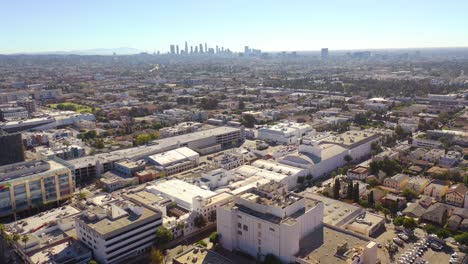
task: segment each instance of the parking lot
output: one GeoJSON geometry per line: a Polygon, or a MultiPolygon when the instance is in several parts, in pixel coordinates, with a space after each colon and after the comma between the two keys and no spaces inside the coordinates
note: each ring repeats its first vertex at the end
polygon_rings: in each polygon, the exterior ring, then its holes
{"type": "MultiPolygon", "coordinates": [[[[399,231],[395,230],[392,224],[386,224],[386,231],[376,238],[376,242],[380,244],[381,246],[378,251],[378,257],[381,261],[381,263],[413,263],[408,260],[412,258],[405,257],[406,261],[399,262],[400,259],[403,260],[402,256],[406,254],[408,256],[411,250],[415,250],[415,253],[419,251],[419,247],[415,245],[422,239],[426,237],[425,233],[420,229],[415,229],[415,236],[407,241],[405,241],[398,247],[398,251],[394,254],[393,258],[390,257],[385,247],[386,244],[390,241],[395,244],[392,240],[397,237],[399,231]]],[[[446,246],[441,250],[433,250],[430,246],[424,250],[419,258],[428,262],[429,263],[444,264],[449,262],[451,255],[454,251],[451,247],[446,246]]],[[[416,257],[418,254],[412,254],[416,257]]]]}

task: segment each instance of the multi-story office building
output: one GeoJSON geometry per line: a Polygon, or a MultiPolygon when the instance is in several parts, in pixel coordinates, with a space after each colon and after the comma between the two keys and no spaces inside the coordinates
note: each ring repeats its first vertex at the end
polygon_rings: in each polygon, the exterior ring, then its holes
{"type": "Polygon", "coordinates": [[[91,248],[96,260],[103,264],[112,263],[118,263],[133,256],[138,255],[145,251],[149,250],[154,243],[156,236],[156,229],[160,227],[162,223],[162,214],[158,211],[154,211],[145,207],[141,207],[129,201],[116,201],[109,204],[93,207],[83,212],[81,216],[75,219],[78,239],[91,248]]]}
{"type": "Polygon", "coordinates": [[[219,151],[223,149],[237,146],[245,140],[244,128],[224,127],[218,127],[210,129],[173,137],[156,140],[152,142],[147,146],[142,146],[100,154],[74,159],[72,162],[75,168],[75,174],[79,180],[85,181],[99,175],[112,169],[115,162],[127,159],[137,160],[148,157],[155,154],[183,147],[187,147],[203,155],[219,151]]]}
{"type": "Polygon", "coordinates": [[[0,130],[0,166],[15,163],[24,161],[24,149],[22,139],[22,137],[20,133],[9,134],[5,133],[0,130]]]}
{"type": "Polygon", "coordinates": [[[36,112],[36,105],[35,100],[33,100],[24,98],[19,100],[18,99],[17,104],[18,106],[23,107],[27,110],[29,114],[36,112]]]}
{"type": "Polygon", "coordinates": [[[56,99],[61,97],[62,93],[61,89],[36,90],[32,89],[34,90],[25,91],[23,90],[10,92],[6,92],[0,93],[0,103],[5,103],[13,101],[17,101],[26,98],[32,98],[35,100],[39,100],[56,99]]]}
{"type": "Polygon", "coordinates": [[[274,186],[267,184],[236,197],[233,201],[217,209],[217,230],[220,235],[220,244],[226,249],[232,251],[240,251],[261,259],[268,254],[272,254],[278,257],[285,263],[295,262],[295,256],[300,250],[300,240],[316,231],[321,231],[323,224],[323,203],[308,199],[293,193],[285,193],[285,188],[274,186]]]}
{"type": "Polygon", "coordinates": [[[27,110],[23,107],[10,107],[8,108],[4,108],[0,109],[0,118],[3,120],[19,119],[23,119],[28,118],[29,115],[27,110]]]}
{"type": "Polygon", "coordinates": [[[329,53],[328,49],[329,48],[322,48],[321,51],[321,59],[323,60],[327,60],[328,58],[328,54],[329,56],[328,51],[329,53]]]}
{"type": "Polygon", "coordinates": [[[4,216],[19,212],[34,207],[71,198],[74,192],[75,184],[74,177],[70,169],[71,165],[62,160],[56,159],[50,159],[48,160],[40,160],[23,162],[7,165],[0,167],[0,216],[4,216]]]}
{"type": "Polygon", "coordinates": [[[175,52],[175,45],[170,45],[170,54],[173,54],[174,56],[175,52]]]}

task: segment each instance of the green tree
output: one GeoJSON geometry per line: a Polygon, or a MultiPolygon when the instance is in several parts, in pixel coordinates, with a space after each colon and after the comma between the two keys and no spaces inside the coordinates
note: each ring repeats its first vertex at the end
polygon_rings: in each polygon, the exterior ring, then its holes
{"type": "Polygon", "coordinates": [[[151,140],[151,136],[147,134],[142,134],[138,135],[135,139],[135,143],[138,147],[140,145],[144,145],[146,144],[151,140]]]}
{"type": "Polygon", "coordinates": [[[396,214],[398,212],[399,206],[399,199],[395,200],[397,201],[392,201],[390,205],[390,211],[392,214],[396,214]]]}
{"type": "Polygon", "coordinates": [[[463,245],[468,246],[468,232],[464,232],[460,234],[454,236],[454,239],[459,243],[463,245]]]}
{"type": "Polygon", "coordinates": [[[348,165],[353,159],[351,155],[347,155],[345,157],[344,155],[344,160],[348,165]]]}
{"type": "Polygon", "coordinates": [[[443,228],[442,228],[436,231],[437,238],[438,237],[444,239],[449,237],[451,234],[447,229],[443,228]]]}
{"type": "Polygon", "coordinates": [[[374,178],[369,178],[371,179],[367,180],[367,182],[369,185],[369,186],[373,188],[374,187],[378,186],[379,184],[379,182],[374,178]]]}
{"type": "Polygon", "coordinates": [[[194,218],[194,223],[195,227],[200,228],[204,227],[206,225],[206,221],[202,215],[199,215],[194,218]]]}
{"type": "Polygon", "coordinates": [[[424,228],[424,229],[428,234],[432,234],[436,232],[437,231],[437,227],[433,226],[435,225],[430,224],[426,224],[424,228]]]}
{"type": "Polygon", "coordinates": [[[407,188],[405,188],[402,193],[402,196],[406,198],[408,202],[413,200],[413,199],[417,198],[419,194],[413,189],[407,188]]]}
{"type": "Polygon", "coordinates": [[[202,246],[203,247],[207,247],[207,243],[203,240],[198,241],[196,244],[202,246]]]}
{"type": "Polygon", "coordinates": [[[105,146],[103,139],[99,138],[95,140],[93,146],[98,149],[103,149],[105,146]]]}
{"type": "Polygon", "coordinates": [[[166,244],[173,240],[173,235],[171,231],[163,226],[160,226],[156,231],[156,238],[155,242],[156,244],[159,248],[163,248],[166,244]]]}
{"type": "Polygon", "coordinates": [[[399,140],[401,140],[405,138],[406,138],[406,133],[404,129],[399,125],[397,125],[395,129],[395,134],[399,140]]]}
{"type": "Polygon", "coordinates": [[[407,218],[404,218],[403,222],[403,226],[408,229],[414,230],[418,225],[415,219],[409,217],[405,217],[407,218]]]}
{"type": "Polygon", "coordinates": [[[404,222],[405,218],[401,216],[397,216],[393,221],[393,224],[396,226],[402,226],[404,222]]]}
{"type": "Polygon", "coordinates": [[[349,181],[347,184],[347,188],[346,199],[350,200],[353,199],[353,186],[352,181],[349,181]]]}
{"type": "Polygon", "coordinates": [[[279,258],[272,254],[267,254],[264,259],[263,264],[282,264],[281,260],[279,258]]]}
{"type": "Polygon", "coordinates": [[[353,187],[353,198],[354,202],[359,202],[360,197],[359,190],[359,184],[356,182],[353,187]]]}
{"type": "Polygon", "coordinates": [[[253,128],[256,122],[256,120],[254,116],[250,114],[246,114],[242,116],[242,118],[241,122],[245,127],[249,128],[253,128]]]}
{"type": "Polygon", "coordinates": [[[217,232],[214,232],[210,235],[209,240],[212,244],[213,242],[214,247],[218,242],[219,238],[219,236],[217,232]]]}
{"type": "Polygon", "coordinates": [[[13,233],[12,236],[12,241],[16,243],[17,242],[21,239],[20,235],[17,233],[13,233]]]}
{"type": "Polygon", "coordinates": [[[369,207],[373,208],[375,206],[374,197],[374,192],[372,189],[369,193],[368,198],[368,203],[369,207]]]}
{"type": "Polygon", "coordinates": [[[24,244],[24,248],[26,248],[26,245],[29,240],[29,236],[27,234],[23,234],[21,240],[24,244]]]}
{"type": "Polygon", "coordinates": [[[335,178],[333,189],[333,196],[335,199],[339,199],[339,192],[341,188],[340,182],[338,178],[335,178]]]}
{"type": "Polygon", "coordinates": [[[152,248],[149,255],[150,261],[151,264],[162,264],[164,261],[164,256],[160,250],[158,248],[152,247],[152,248]]]}

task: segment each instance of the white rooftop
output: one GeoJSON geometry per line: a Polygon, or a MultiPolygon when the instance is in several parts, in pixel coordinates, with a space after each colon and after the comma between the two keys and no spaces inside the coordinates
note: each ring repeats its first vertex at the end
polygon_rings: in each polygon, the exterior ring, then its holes
{"type": "Polygon", "coordinates": [[[157,182],[153,185],[147,187],[146,189],[150,192],[156,193],[171,199],[177,199],[182,201],[188,204],[192,204],[193,198],[199,196],[205,198],[210,197],[216,195],[216,193],[209,190],[202,189],[198,186],[176,179],[170,180],[157,182]]]}
{"type": "Polygon", "coordinates": [[[171,164],[189,159],[193,157],[199,156],[200,155],[196,152],[187,147],[183,147],[177,149],[149,156],[150,159],[159,165],[163,166],[167,166],[171,164]]]}

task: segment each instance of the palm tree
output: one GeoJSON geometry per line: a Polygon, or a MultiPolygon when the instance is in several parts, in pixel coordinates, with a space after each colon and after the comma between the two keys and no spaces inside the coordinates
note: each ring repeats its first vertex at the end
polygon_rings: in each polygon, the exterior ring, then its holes
{"type": "Polygon", "coordinates": [[[6,228],[7,227],[3,224],[0,224],[0,234],[1,238],[5,238],[5,239],[5,240],[0,241],[1,247],[1,256],[3,260],[5,256],[5,250],[4,246],[7,241],[6,242],[6,237],[5,237],[6,233],[5,234],[6,228]]]}
{"type": "Polygon", "coordinates": [[[26,248],[26,244],[29,240],[29,236],[27,234],[23,234],[23,235],[21,239],[21,240],[24,244],[24,251],[26,248]]]}
{"type": "Polygon", "coordinates": [[[19,234],[15,232],[15,233],[12,234],[12,242],[17,243],[21,238],[19,234]]]}

